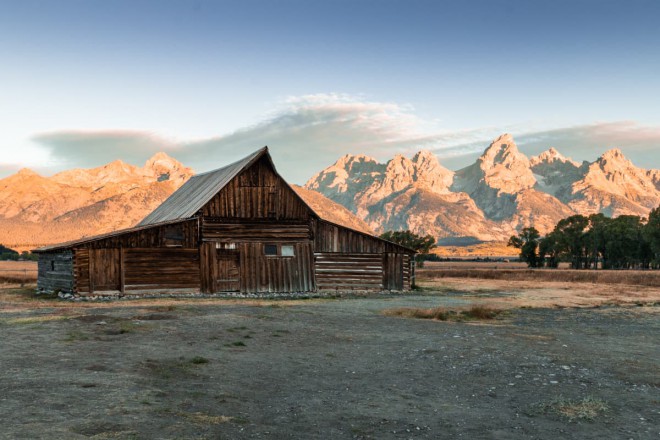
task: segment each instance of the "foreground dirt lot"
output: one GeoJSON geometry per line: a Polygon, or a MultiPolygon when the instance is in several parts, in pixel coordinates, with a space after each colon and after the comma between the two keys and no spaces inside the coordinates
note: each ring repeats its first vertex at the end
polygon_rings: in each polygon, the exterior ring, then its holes
{"type": "Polygon", "coordinates": [[[413,295],[279,301],[248,301],[221,299],[151,300],[78,303],[33,298],[23,290],[0,290],[0,413],[0,438],[7,439],[230,439],[239,438],[352,439],[559,439],[656,439],[660,434],[660,405],[659,291],[647,288],[642,299],[623,301],[629,292],[577,286],[486,284],[485,280],[442,280],[442,284],[427,280],[425,289],[413,295]],[[433,307],[466,308],[473,304],[487,304],[508,309],[503,318],[493,321],[444,322],[383,316],[384,310],[402,307],[429,308],[433,307]]]}

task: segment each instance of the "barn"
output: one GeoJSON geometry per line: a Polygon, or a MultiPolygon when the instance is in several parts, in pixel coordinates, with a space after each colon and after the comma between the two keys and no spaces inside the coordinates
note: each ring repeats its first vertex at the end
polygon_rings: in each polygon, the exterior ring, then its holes
{"type": "Polygon", "coordinates": [[[370,234],[338,224],[314,211],[277,172],[266,146],[244,158],[217,170],[195,175],[135,227],[34,250],[39,256],[38,271],[38,291],[43,292],[68,292],[82,296],[196,293],[227,293],[260,294],[363,290],[410,290],[414,275],[414,251],[370,234]]]}

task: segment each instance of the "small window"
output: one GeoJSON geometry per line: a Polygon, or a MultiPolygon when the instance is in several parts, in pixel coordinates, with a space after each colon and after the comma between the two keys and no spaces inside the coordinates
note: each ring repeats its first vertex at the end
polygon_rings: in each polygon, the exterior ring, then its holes
{"type": "Polygon", "coordinates": [[[172,225],[164,228],[164,236],[166,240],[172,240],[183,241],[184,237],[183,229],[181,225],[172,225]]]}
{"type": "Polygon", "coordinates": [[[182,247],[183,245],[184,236],[183,229],[181,225],[173,225],[163,228],[163,236],[162,240],[165,247],[182,247]]]}
{"type": "Polygon", "coordinates": [[[264,254],[267,256],[277,256],[278,252],[277,245],[271,244],[268,244],[264,245],[264,254]]]}
{"type": "Polygon", "coordinates": [[[53,260],[50,261],[51,265],[51,271],[55,271],[55,261],[53,260]]]}
{"type": "Polygon", "coordinates": [[[292,245],[282,245],[281,248],[281,256],[286,257],[291,257],[295,256],[294,246],[292,245]]]}

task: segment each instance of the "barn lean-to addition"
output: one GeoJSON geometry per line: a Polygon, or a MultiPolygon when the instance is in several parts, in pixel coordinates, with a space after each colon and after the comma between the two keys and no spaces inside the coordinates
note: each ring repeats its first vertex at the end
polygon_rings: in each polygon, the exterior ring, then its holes
{"type": "Polygon", "coordinates": [[[71,292],[82,296],[105,294],[210,293],[237,292],[250,294],[299,293],[334,290],[410,290],[414,275],[413,250],[322,218],[279,176],[266,147],[242,159],[217,170],[195,175],[135,227],[39,249],[38,290],[44,292],[71,292]]]}

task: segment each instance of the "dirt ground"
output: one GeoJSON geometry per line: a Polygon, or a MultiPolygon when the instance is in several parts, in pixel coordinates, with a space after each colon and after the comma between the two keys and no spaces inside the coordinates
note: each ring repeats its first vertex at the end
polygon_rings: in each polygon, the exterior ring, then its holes
{"type": "Polygon", "coordinates": [[[73,302],[34,298],[24,290],[0,290],[0,439],[240,439],[244,438],[309,439],[657,439],[660,435],[660,326],[659,289],[634,290],[622,286],[564,285],[560,283],[500,283],[490,280],[458,280],[426,281],[424,289],[413,294],[300,300],[163,299],[102,302],[73,302]],[[477,303],[508,309],[495,321],[445,322],[383,316],[383,310],[402,307],[429,308],[433,307],[465,308],[477,303]]]}

